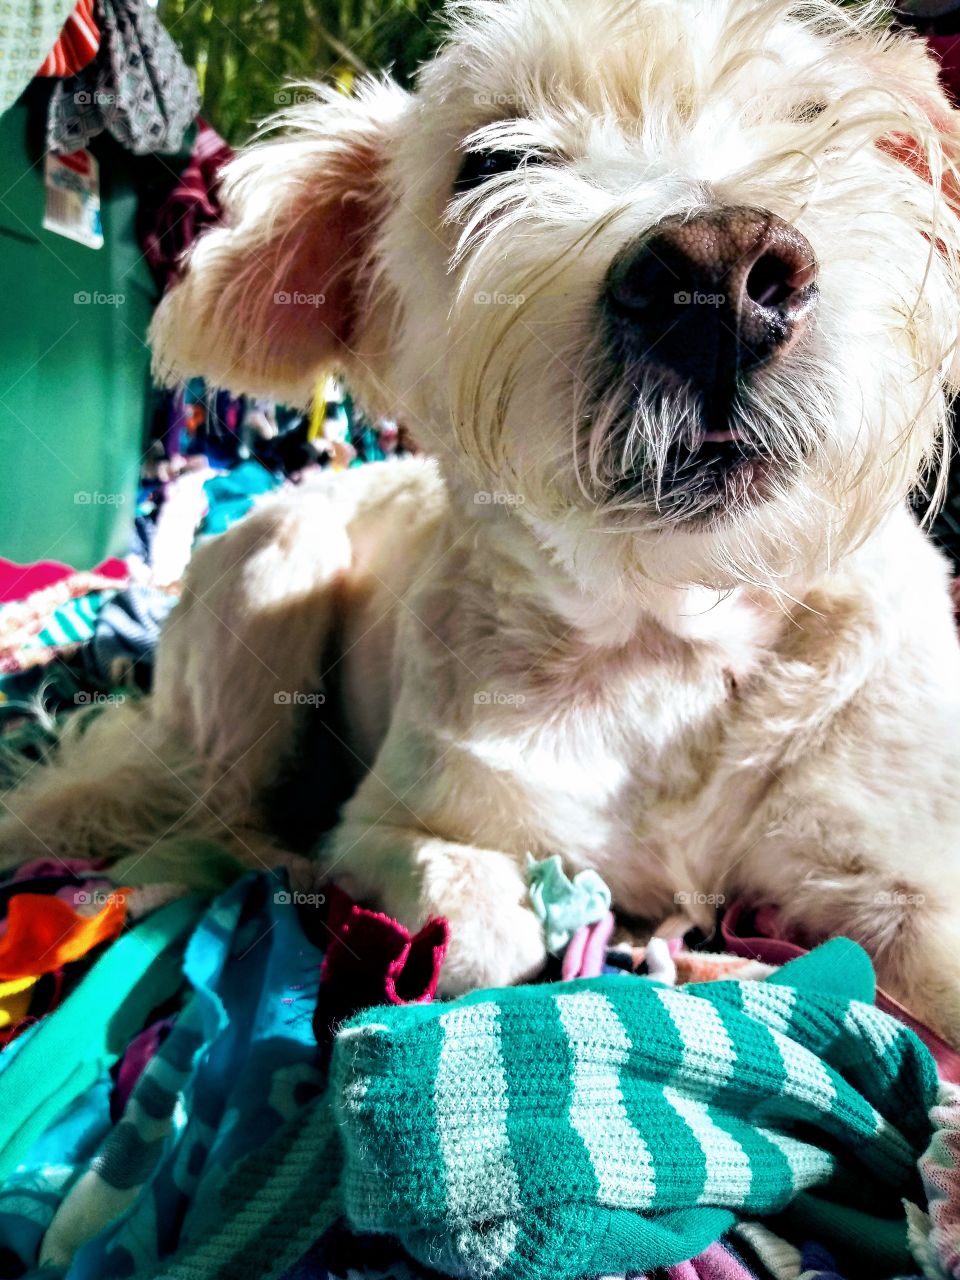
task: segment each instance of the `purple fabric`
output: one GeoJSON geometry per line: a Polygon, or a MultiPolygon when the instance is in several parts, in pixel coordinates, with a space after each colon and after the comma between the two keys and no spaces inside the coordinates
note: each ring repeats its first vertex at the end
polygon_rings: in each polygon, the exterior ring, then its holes
{"type": "Polygon", "coordinates": [[[99,871],[105,865],[102,861],[76,858],[54,858],[40,857],[20,865],[14,872],[12,878],[18,881],[51,877],[62,878],[66,875],[72,875],[80,879],[86,878],[90,872],[99,871]]]}
{"type": "Polygon", "coordinates": [[[173,1016],[154,1021],[137,1035],[129,1044],[120,1062],[116,1082],[110,1098],[111,1121],[116,1124],[122,1116],[131,1093],[147,1065],[160,1048],[173,1026],[173,1016]]]}
{"type": "Polygon", "coordinates": [[[825,1248],[815,1241],[804,1243],[801,1247],[801,1271],[805,1280],[846,1280],[837,1269],[836,1263],[832,1256],[825,1248]]]}

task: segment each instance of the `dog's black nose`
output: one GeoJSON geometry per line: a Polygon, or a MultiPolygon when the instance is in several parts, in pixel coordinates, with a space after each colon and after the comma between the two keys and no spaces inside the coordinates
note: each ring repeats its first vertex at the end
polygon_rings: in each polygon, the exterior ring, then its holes
{"type": "Polygon", "coordinates": [[[708,414],[725,414],[740,378],[781,354],[800,333],[816,299],[816,263],[809,241],[795,228],[770,212],[746,207],[731,207],[663,220],[650,235],[618,256],[608,274],[603,300],[616,353],[626,366],[647,365],[685,384],[701,396],[708,414]]]}

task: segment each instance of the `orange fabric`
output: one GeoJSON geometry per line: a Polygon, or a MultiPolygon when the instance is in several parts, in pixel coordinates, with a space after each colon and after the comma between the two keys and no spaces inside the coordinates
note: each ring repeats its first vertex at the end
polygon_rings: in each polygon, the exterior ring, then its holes
{"type": "Polygon", "coordinates": [[[50,972],[81,958],[98,945],[117,936],[122,929],[126,916],[126,889],[119,889],[112,894],[104,908],[92,917],[81,916],[67,903],[52,895],[22,893],[12,898],[8,908],[6,933],[0,941],[0,981],[36,976],[50,972]]]}

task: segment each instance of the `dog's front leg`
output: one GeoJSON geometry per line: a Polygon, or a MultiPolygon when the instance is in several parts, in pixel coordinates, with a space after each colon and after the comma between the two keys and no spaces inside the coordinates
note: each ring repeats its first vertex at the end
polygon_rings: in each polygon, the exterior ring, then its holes
{"type": "Polygon", "coordinates": [[[444,916],[450,925],[451,944],[441,973],[440,988],[443,995],[455,995],[476,988],[509,985],[530,979],[544,966],[546,955],[542,925],[529,907],[524,869],[517,859],[503,852],[451,841],[418,828],[381,821],[370,825],[348,819],[336,830],[326,858],[330,876],[356,897],[372,902],[413,930],[431,916],[444,916]]]}

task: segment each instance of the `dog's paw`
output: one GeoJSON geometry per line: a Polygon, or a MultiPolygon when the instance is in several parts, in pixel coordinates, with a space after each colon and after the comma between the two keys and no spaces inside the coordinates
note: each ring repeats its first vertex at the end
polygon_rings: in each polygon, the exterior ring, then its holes
{"type": "Polygon", "coordinates": [[[455,996],[476,989],[514,985],[534,978],[544,966],[547,956],[542,924],[527,907],[507,904],[487,911],[464,909],[446,913],[450,928],[450,946],[441,971],[439,991],[442,996],[455,996]]]}

